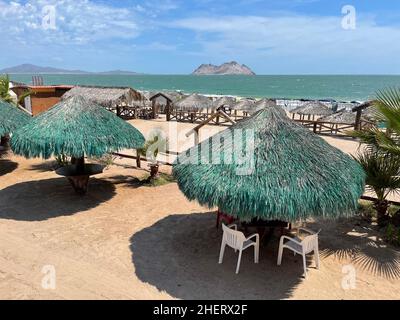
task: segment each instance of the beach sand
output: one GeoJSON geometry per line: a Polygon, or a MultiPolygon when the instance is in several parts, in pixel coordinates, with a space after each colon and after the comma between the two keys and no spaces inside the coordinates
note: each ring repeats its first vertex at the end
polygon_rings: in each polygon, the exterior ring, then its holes
{"type": "MultiPolygon", "coordinates": [[[[216,212],[186,200],[175,183],[157,187],[140,187],[133,182],[134,177],[141,177],[148,171],[133,168],[134,160],[119,159],[102,174],[91,180],[89,192],[85,197],[76,196],[66,179],[49,170],[51,161],[29,160],[9,155],[0,161],[0,299],[400,299],[400,252],[384,243],[374,228],[357,218],[349,220],[311,222],[308,226],[315,230],[320,229],[321,269],[317,271],[310,256],[308,279],[302,278],[302,258],[285,252],[282,267],[276,267],[278,236],[260,249],[260,263],[255,266],[251,250],[244,252],[240,275],[235,275],[237,257],[233,251],[227,249],[223,265],[217,264],[222,231],[215,229],[216,212]],[[56,286],[54,290],[42,287],[49,266],[54,266],[56,273],[56,286]],[[355,274],[355,288],[349,288],[347,284],[353,270],[355,274]]],[[[146,135],[152,128],[167,126],[163,121],[133,120],[133,124],[146,135]]],[[[347,152],[355,153],[358,146],[356,142],[326,137],[329,142],[347,152]]],[[[179,129],[189,131],[194,125],[178,124],[179,129]]],[[[170,171],[170,167],[164,165],[161,170],[170,171]]]]}

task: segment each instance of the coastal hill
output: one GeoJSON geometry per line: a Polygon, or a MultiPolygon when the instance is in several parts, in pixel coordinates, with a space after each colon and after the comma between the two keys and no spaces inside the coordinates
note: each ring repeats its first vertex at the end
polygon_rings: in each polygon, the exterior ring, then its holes
{"type": "Polygon", "coordinates": [[[23,64],[20,65],[0,70],[0,74],[89,74],[120,75],[132,75],[138,73],[127,71],[117,70],[113,71],[99,72],[90,72],[79,70],[69,70],[50,67],[43,67],[31,64],[23,64]]]}
{"type": "Polygon", "coordinates": [[[214,65],[210,64],[203,64],[195,70],[192,74],[195,75],[255,75],[255,74],[250,68],[243,64],[243,65],[240,64],[235,61],[225,63],[219,66],[214,65]]]}

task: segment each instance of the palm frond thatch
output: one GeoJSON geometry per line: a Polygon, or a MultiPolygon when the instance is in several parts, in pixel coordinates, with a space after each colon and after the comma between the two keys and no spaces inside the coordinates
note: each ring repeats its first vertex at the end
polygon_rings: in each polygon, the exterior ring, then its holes
{"type": "Polygon", "coordinates": [[[293,221],[313,216],[318,217],[334,218],[353,214],[357,210],[358,200],[364,191],[365,174],[360,165],[349,156],[330,145],[321,138],[289,119],[281,107],[269,107],[259,111],[250,118],[246,119],[179,155],[174,165],[173,171],[180,189],[189,200],[196,200],[201,204],[211,208],[218,207],[223,211],[244,220],[248,220],[256,217],[266,220],[276,220],[293,221]]]}
{"type": "Polygon", "coordinates": [[[242,99],[233,106],[232,105],[232,110],[249,111],[254,110],[256,102],[254,100],[246,99],[242,99]]]}
{"type": "Polygon", "coordinates": [[[217,109],[221,107],[233,107],[236,103],[236,99],[232,97],[225,96],[219,98],[215,101],[213,102],[213,106],[216,110],[217,109]]]}
{"type": "Polygon", "coordinates": [[[321,102],[319,101],[310,101],[308,102],[307,102],[303,105],[291,111],[291,113],[293,113],[301,115],[324,116],[331,115],[333,112],[333,110],[321,102]]]}
{"type": "Polygon", "coordinates": [[[178,109],[182,110],[199,111],[209,108],[213,108],[213,104],[212,100],[205,96],[194,93],[189,96],[182,99],[175,103],[175,107],[178,109]]]}
{"type": "Polygon", "coordinates": [[[27,124],[31,119],[28,113],[21,110],[16,106],[1,100],[0,101],[0,137],[14,132],[17,129],[27,124]]]}
{"type": "Polygon", "coordinates": [[[339,112],[326,116],[319,118],[319,121],[326,122],[334,123],[347,124],[355,124],[356,120],[356,115],[354,112],[348,111],[339,111],[339,112]]]}
{"type": "Polygon", "coordinates": [[[252,110],[254,113],[265,108],[274,107],[278,106],[276,100],[270,99],[262,99],[257,102],[256,101],[255,109],[252,110]]]}
{"type": "Polygon", "coordinates": [[[130,106],[135,104],[136,101],[145,100],[144,96],[143,96],[137,91],[129,87],[109,87],[87,86],[78,86],[73,88],[67,92],[63,95],[62,99],[65,100],[71,97],[77,96],[81,96],[90,101],[98,105],[108,108],[124,105],[130,106]]]}
{"type": "Polygon", "coordinates": [[[46,159],[52,156],[66,155],[76,157],[88,156],[99,157],[107,153],[116,151],[127,148],[138,149],[142,148],[145,140],[142,134],[135,128],[121,119],[111,112],[79,96],[75,96],[61,102],[45,112],[34,118],[25,126],[15,132],[11,140],[11,147],[14,153],[30,158],[35,157],[41,157],[46,159]]]}

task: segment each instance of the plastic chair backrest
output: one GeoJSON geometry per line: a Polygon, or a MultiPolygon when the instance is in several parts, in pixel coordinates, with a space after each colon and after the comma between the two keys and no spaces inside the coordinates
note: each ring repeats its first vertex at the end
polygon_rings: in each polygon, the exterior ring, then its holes
{"type": "Polygon", "coordinates": [[[303,251],[306,255],[307,254],[311,252],[316,248],[316,244],[318,243],[318,234],[314,234],[304,238],[304,239],[302,242],[303,251]]]}
{"type": "Polygon", "coordinates": [[[224,224],[222,225],[223,229],[223,239],[227,245],[233,248],[234,249],[240,249],[242,245],[246,238],[245,237],[243,233],[229,228],[224,224]]]}

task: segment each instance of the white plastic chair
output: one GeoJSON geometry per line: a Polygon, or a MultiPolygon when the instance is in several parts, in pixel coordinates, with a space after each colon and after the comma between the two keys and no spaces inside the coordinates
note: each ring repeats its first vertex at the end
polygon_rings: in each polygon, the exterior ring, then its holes
{"type": "Polygon", "coordinates": [[[237,264],[236,273],[237,275],[239,272],[240,264],[241,262],[242,252],[249,247],[254,246],[254,259],[255,263],[259,263],[259,249],[260,239],[258,234],[254,234],[247,238],[245,236],[242,232],[237,231],[237,225],[234,224],[229,226],[222,224],[223,230],[223,237],[221,247],[219,260],[219,264],[222,264],[226,245],[232,248],[237,252],[239,249],[239,255],[237,264]],[[251,240],[255,237],[255,241],[251,240]]]}
{"type": "Polygon", "coordinates": [[[298,228],[297,237],[293,238],[286,236],[281,236],[277,263],[279,267],[282,263],[283,249],[287,248],[295,253],[302,255],[303,259],[304,272],[304,276],[307,277],[306,255],[314,251],[314,255],[316,264],[316,268],[319,269],[320,265],[319,253],[318,242],[318,236],[321,230],[317,233],[305,228],[298,228]],[[301,240],[299,237],[301,231],[308,233],[310,235],[301,240]],[[289,241],[284,242],[285,238],[289,241]]]}

